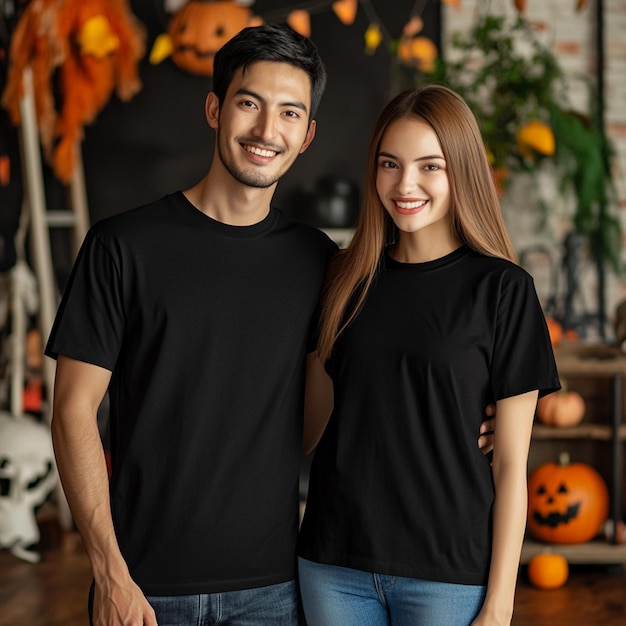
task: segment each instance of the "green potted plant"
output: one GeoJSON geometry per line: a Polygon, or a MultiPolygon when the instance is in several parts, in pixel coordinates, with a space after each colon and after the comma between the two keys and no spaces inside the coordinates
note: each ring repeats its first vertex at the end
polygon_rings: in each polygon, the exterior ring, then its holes
{"type": "MultiPolygon", "coordinates": [[[[445,83],[465,98],[478,117],[497,179],[505,193],[508,180],[516,173],[523,172],[534,178],[543,167],[552,168],[558,180],[559,192],[570,193],[575,203],[572,219],[574,230],[587,239],[591,254],[597,263],[607,264],[618,272],[620,268],[621,226],[617,214],[617,203],[611,168],[612,150],[608,139],[600,126],[598,113],[595,109],[594,87],[588,82],[589,114],[583,115],[573,111],[568,100],[568,82],[554,54],[539,42],[529,22],[520,13],[513,19],[486,13],[480,15],[469,31],[452,35],[450,60],[438,57],[431,72],[422,72],[422,80],[445,83]]],[[[545,217],[547,205],[541,194],[541,186],[536,184],[537,202],[545,217]]]]}

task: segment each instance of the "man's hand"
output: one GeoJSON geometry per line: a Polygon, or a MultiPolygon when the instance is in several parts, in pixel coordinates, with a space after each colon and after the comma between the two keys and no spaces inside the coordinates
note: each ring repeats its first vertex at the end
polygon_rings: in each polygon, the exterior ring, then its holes
{"type": "Polygon", "coordinates": [[[486,408],[485,412],[488,417],[481,425],[479,431],[478,446],[482,453],[486,455],[493,451],[496,410],[496,404],[489,404],[486,408]]]}
{"type": "Polygon", "coordinates": [[[111,581],[107,581],[104,588],[100,585],[95,585],[93,611],[93,626],[131,625],[135,626],[158,626],[154,611],[137,585],[129,577],[128,584],[121,586],[111,581]]]}

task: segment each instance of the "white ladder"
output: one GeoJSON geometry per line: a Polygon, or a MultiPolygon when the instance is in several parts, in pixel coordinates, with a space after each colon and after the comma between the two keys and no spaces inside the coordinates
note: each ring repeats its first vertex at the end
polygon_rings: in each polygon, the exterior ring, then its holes
{"type": "MultiPolygon", "coordinates": [[[[70,209],[61,211],[47,211],[39,136],[34,100],[32,72],[29,66],[24,71],[23,80],[24,94],[20,101],[21,131],[21,145],[25,186],[24,210],[28,212],[32,262],[39,294],[39,307],[38,318],[42,341],[45,346],[54,321],[60,298],[55,275],[50,243],[50,228],[72,228],[72,245],[75,258],[89,226],[89,220],[83,170],[79,147],[77,146],[75,167],[69,187],[70,209]]],[[[44,406],[44,417],[50,424],[55,372],[55,361],[44,356],[42,366],[42,378],[49,400],[44,406]]],[[[67,529],[71,527],[72,520],[63,491],[59,484],[57,495],[61,525],[67,529]]],[[[22,390],[13,389],[12,397],[22,398],[22,390]]],[[[11,410],[19,408],[14,405],[11,410]]]]}

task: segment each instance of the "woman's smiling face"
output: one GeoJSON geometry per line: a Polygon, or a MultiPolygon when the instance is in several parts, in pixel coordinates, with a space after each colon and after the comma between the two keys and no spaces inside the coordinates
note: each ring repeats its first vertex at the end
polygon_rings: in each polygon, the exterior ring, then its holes
{"type": "Polygon", "coordinates": [[[407,116],[398,119],[389,125],[382,138],[377,158],[378,164],[376,180],[376,187],[380,200],[401,233],[415,233],[426,230],[434,235],[443,227],[448,235],[450,231],[448,216],[450,200],[450,189],[446,165],[440,143],[432,127],[419,117],[407,116]]]}

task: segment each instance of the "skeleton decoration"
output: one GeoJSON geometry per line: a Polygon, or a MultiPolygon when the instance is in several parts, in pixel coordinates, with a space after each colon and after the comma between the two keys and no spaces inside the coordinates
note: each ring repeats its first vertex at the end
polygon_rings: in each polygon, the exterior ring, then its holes
{"type": "Polygon", "coordinates": [[[39,554],[31,549],[39,541],[40,533],[35,514],[35,508],[43,504],[56,484],[57,480],[52,444],[49,428],[27,415],[16,417],[6,413],[0,413],[0,548],[7,548],[16,556],[33,563],[39,561],[39,554]]]}

